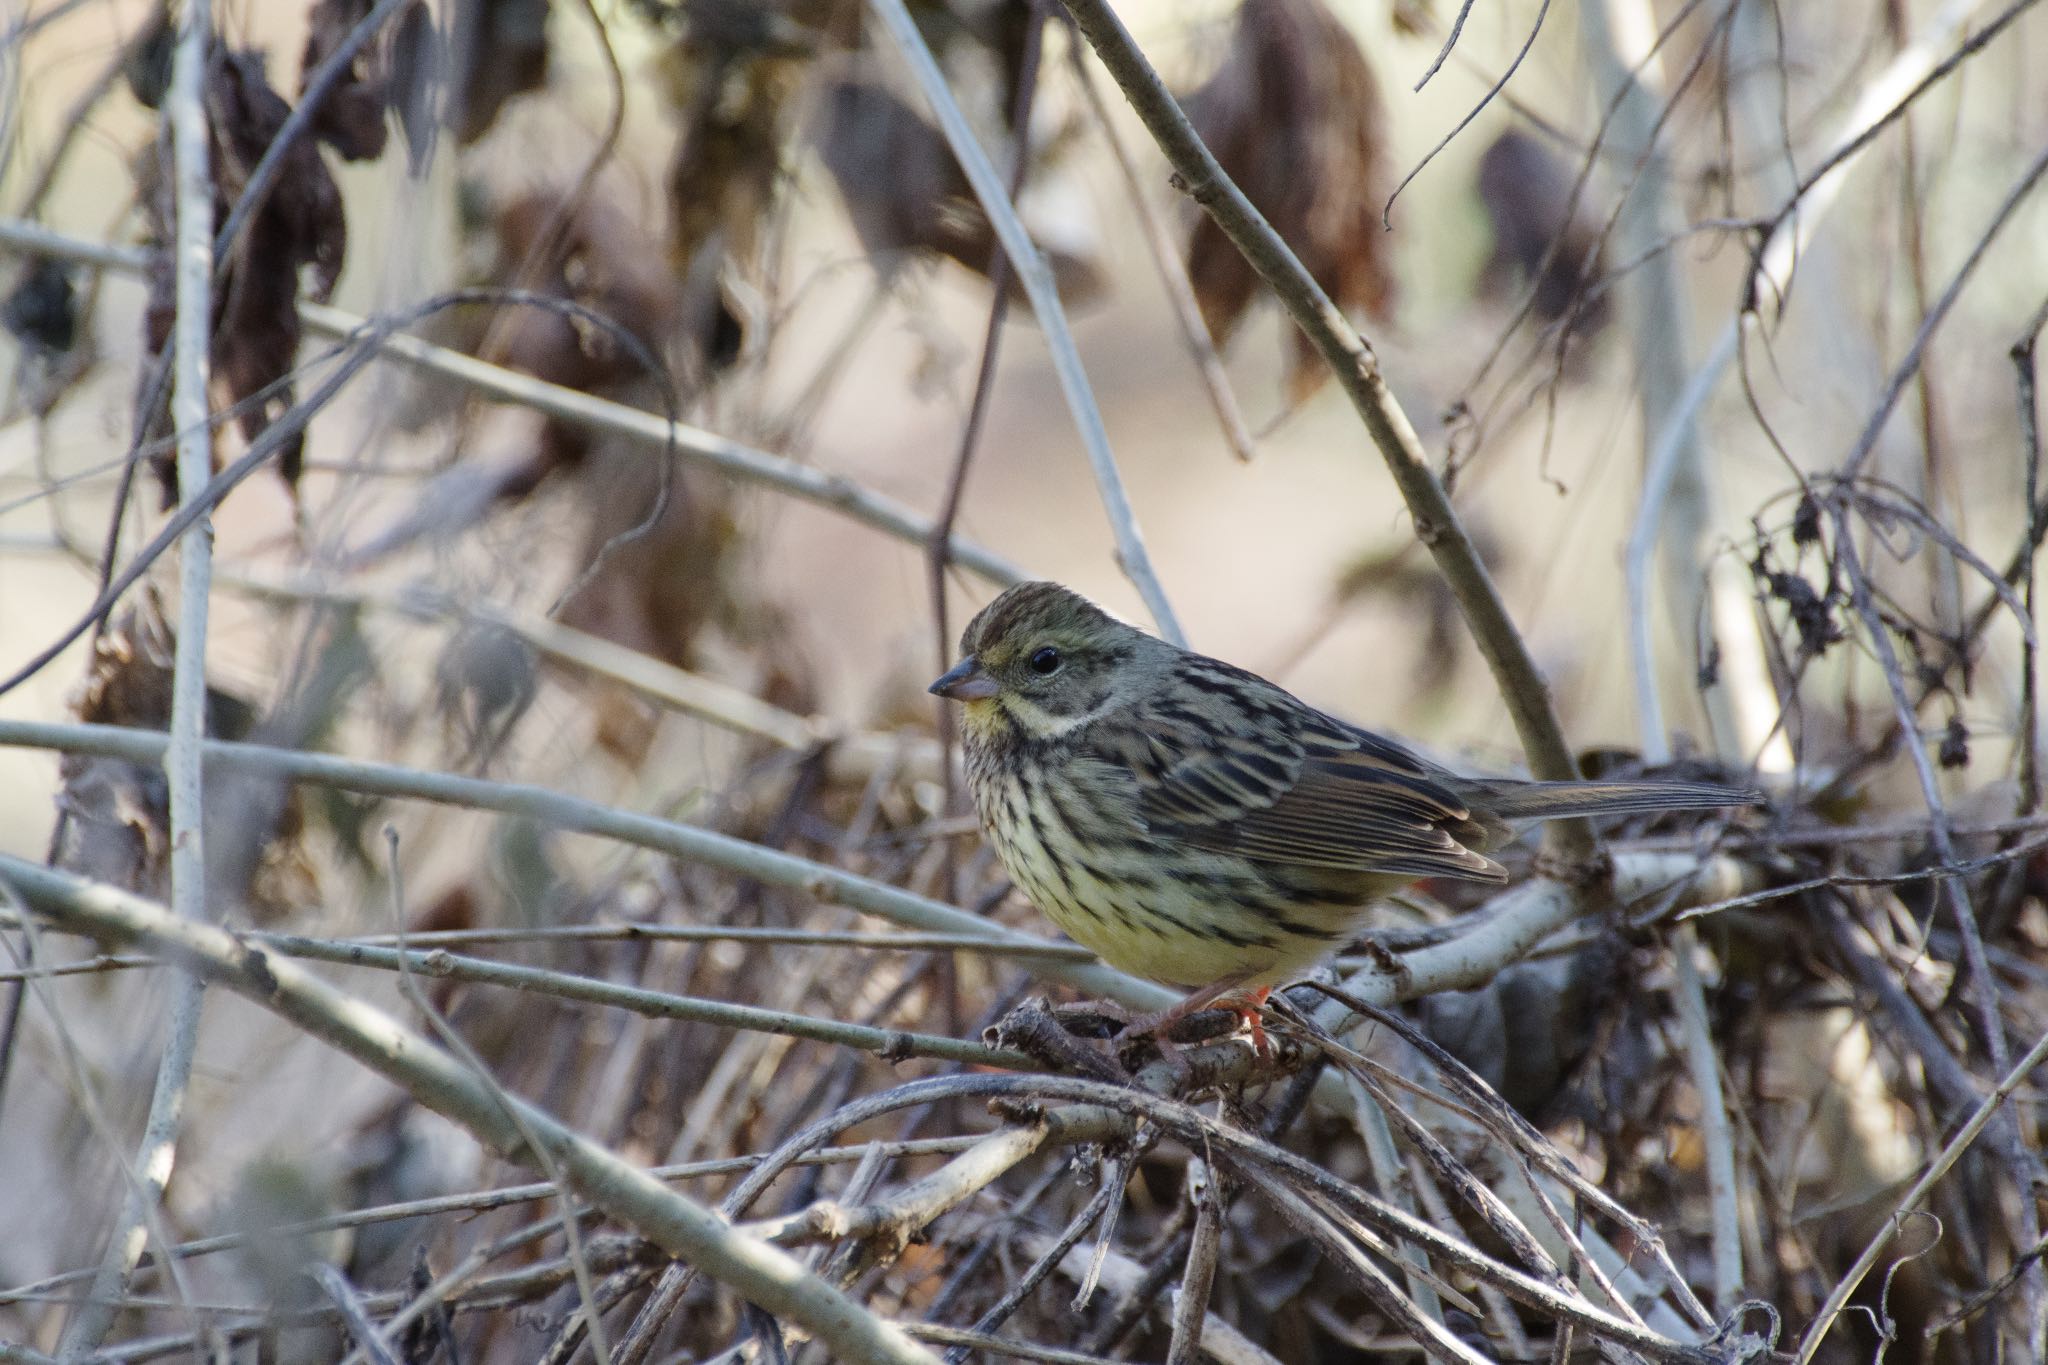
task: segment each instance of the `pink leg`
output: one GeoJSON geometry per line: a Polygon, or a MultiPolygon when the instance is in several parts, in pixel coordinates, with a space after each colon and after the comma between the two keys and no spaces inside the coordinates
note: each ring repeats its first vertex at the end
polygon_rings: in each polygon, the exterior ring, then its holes
{"type": "MultiPolygon", "coordinates": [[[[1156,1013],[1131,1019],[1125,1024],[1124,1036],[1152,1034],[1216,1004],[1237,990],[1244,978],[1232,976],[1195,990],[1174,1005],[1156,1013]]],[[[1239,1000],[1225,1002],[1225,1006],[1237,1012],[1245,1022],[1258,1055],[1263,1060],[1272,1057],[1270,1043],[1263,1028],[1261,1010],[1272,989],[1269,985],[1248,990],[1239,1000]]]]}

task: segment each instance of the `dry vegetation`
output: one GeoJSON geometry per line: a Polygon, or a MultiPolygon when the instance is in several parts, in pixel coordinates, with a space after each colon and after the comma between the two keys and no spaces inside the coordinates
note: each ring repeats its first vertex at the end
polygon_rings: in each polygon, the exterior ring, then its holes
{"type": "Polygon", "coordinates": [[[1620,0],[1563,7],[1271,0],[1186,8],[1092,0],[500,0],[197,4],[48,0],[10,12],[0,320],[11,338],[0,491],[0,1361],[1283,1360],[2048,1360],[2041,1071],[2048,1054],[2048,815],[2041,814],[2032,579],[2044,531],[2034,345],[2048,316],[2048,19],[1997,4],[1620,0]],[[1668,772],[1764,786],[1767,810],[1573,829],[1509,852],[1511,889],[1419,885],[1320,981],[1275,999],[1270,1057],[1201,1016],[1177,1057],[1111,1043],[1099,998],[1150,1009],[1169,997],[1045,936],[964,814],[946,715],[922,695],[969,609],[1026,573],[1065,578],[1363,720],[1535,774],[1668,772]]]}

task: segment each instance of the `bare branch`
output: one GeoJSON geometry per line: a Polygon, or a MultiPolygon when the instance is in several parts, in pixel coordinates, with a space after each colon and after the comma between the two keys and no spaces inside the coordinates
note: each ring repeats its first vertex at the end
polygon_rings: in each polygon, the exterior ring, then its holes
{"type": "Polygon", "coordinates": [[[984,209],[1039,322],[1061,387],[1081,436],[1116,543],[1118,563],[1145,602],[1161,635],[1177,644],[1187,643],[1152,567],[1110,447],[1107,433],[1060,303],[1050,269],[1023,226],[997,172],[976,139],[924,39],[901,0],[870,0],[870,5],[904,58],[984,209]]]}
{"type": "MultiPolygon", "coordinates": [[[[1579,775],[1550,700],[1548,686],[1511,621],[1498,590],[1426,458],[1417,435],[1380,374],[1377,357],[1280,238],[1217,163],[1107,0],[1064,0],[1070,12],[1175,169],[1186,192],[1211,215],[1276,294],[1325,359],[1381,452],[1414,520],[1417,537],[1427,545],[1452,588],[1517,728],[1532,771],[1541,778],[1567,780],[1579,775]]],[[[1581,821],[1561,821],[1548,827],[1560,850],[1574,860],[1590,857],[1593,846],[1589,828],[1581,821]]]]}
{"type": "Polygon", "coordinates": [[[519,1133],[522,1125],[538,1136],[580,1195],[747,1298],[814,1331],[842,1359],[909,1365],[933,1365],[937,1358],[833,1288],[809,1275],[785,1253],[733,1230],[716,1216],[662,1186],[654,1177],[577,1134],[543,1110],[514,1098],[520,1124],[507,1117],[500,1095],[464,1065],[382,1012],[285,960],[251,948],[224,931],[176,919],[137,897],[13,859],[0,857],[0,877],[58,930],[86,935],[107,945],[143,946],[167,955],[284,1018],[402,1086],[423,1104],[456,1121],[508,1159],[529,1162],[536,1157],[519,1133]]]}

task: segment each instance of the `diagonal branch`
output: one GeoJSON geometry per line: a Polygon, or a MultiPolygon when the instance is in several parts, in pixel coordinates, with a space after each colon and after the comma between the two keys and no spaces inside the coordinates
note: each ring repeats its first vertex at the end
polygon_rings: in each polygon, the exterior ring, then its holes
{"type": "Polygon", "coordinates": [[[1178,645],[1186,641],[1153,570],[1109,444],[1103,420],[1058,297],[1051,271],[1024,227],[997,171],[977,140],[902,0],[870,0],[870,6],[907,62],[961,168],[982,205],[1039,322],[1057,376],[1089,460],[1114,535],[1119,565],[1140,593],[1161,634],[1178,645]]]}
{"type": "MultiPolygon", "coordinates": [[[[907,542],[921,546],[932,534],[932,523],[904,505],[836,475],[687,424],[671,424],[654,413],[540,380],[413,337],[370,326],[363,318],[328,305],[303,302],[300,313],[308,331],[333,339],[357,341],[374,346],[382,356],[470,387],[489,399],[518,404],[578,427],[664,450],[730,477],[762,485],[847,516],[907,542]]],[[[137,274],[147,265],[147,251],[95,244],[16,219],[0,219],[0,252],[81,262],[137,274]]],[[[955,537],[950,550],[952,561],[997,584],[1008,585],[1030,575],[979,545],[955,537]]]]}
{"type": "MultiPolygon", "coordinates": [[[[1329,365],[1380,452],[1415,522],[1416,531],[1452,588],[1517,729],[1532,771],[1539,779],[1568,780],[1580,776],[1551,703],[1548,686],[1510,618],[1499,591],[1428,462],[1418,436],[1381,375],[1376,355],[1296,256],[1219,165],[1107,0],[1062,0],[1175,169],[1180,185],[1217,223],[1276,294],[1329,365]]],[[[1592,855],[1591,830],[1582,820],[1552,824],[1553,847],[1574,861],[1592,855]]]]}
{"type": "MultiPolygon", "coordinates": [[[[213,14],[208,0],[188,0],[180,20],[163,120],[175,167],[175,315],[170,350],[173,420],[177,429],[176,474],[181,503],[198,504],[211,477],[212,441],[208,419],[214,254],[212,248],[214,189],[205,88],[213,14]]],[[[212,524],[202,514],[178,540],[180,598],[171,685],[169,731],[163,764],[168,794],[170,889],[174,913],[197,924],[207,919],[207,864],[203,840],[202,742],[206,717],[206,643],[212,580],[212,524]]],[[[114,1324],[121,1298],[144,1248],[146,1225],[170,1182],[197,1044],[205,990],[201,976],[180,973],[170,986],[162,1027],[164,1039],[136,1166],[141,1179],[126,1201],[93,1285],[65,1328],[62,1349],[66,1358],[96,1350],[114,1324]]]]}
{"type": "Polygon", "coordinates": [[[10,858],[0,858],[0,875],[54,928],[111,945],[141,946],[174,958],[210,981],[234,990],[402,1086],[422,1104],[460,1124],[505,1158],[531,1164],[537,1155],[520,1132],[524,1126],[545,1146],[578,1194],[757,1305],[814,1331],[836,1359],[900,1365],[935,1365],[936,1357],[774,1247],[739,1233],[710,1211],[661,1185],[651,1174],[585,1138],[536,1106],[514,1098],[519,1123],[507,1111],[507,1099],[464,1064],[383,1012],[314,976],[295,963],[246,944],[222,929],[180,920],[140,897],[10,858]]]}
{"type": "MultiPolygon", "coordinates": [[[[1045,939],[1009,929],[946,904],[881,882],[712,830],[614,808],[533,785],[489,781],[319,753],[208,740],[203,748],[209,765],[231,765],[290,779],[378,795],[427,800],[525,816],[559,829],[596,835],[710,866],[926,930],[976,934],[1025,948],[1044,948],[1045,939]]],[[[54,724],[0,719],[0,745],[23,745],[105,755],[145,764],[157,761],[167,741],[161,732],[112,726],[54,724]]],[[[1142,1009],[1164,1008],[1178,995],[1096,963],[1046,960],[1036,974],[1142,1009]]]]}

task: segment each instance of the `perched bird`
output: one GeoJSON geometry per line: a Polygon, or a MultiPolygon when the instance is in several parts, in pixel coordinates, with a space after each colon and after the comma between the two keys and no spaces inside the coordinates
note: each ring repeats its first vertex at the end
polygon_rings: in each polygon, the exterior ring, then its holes
{"type": "Polygon", "coordinates": [[[961,640],[963,658],[928,690],[962,704],[966,764],[977,811],[1014,883],[1063,930],[1116,968],[1193,992],[1176,1007],[1139,1025],[1153,1028],[1227,996],[1251,1023],[1271,988],[1295,979],[1355,934],[1369,901],[1425,876],[1501,882],[1506,871],[1485,854],[1510,839],[1514,820],[1755,805],[1758,793],[1686,782],[1538,782],[1460,777],[1371,732],[1325,714],[1255,674],[1147,635],[1058,584],[1031,581],[1006,590],[969,623],[961,640]]]}

